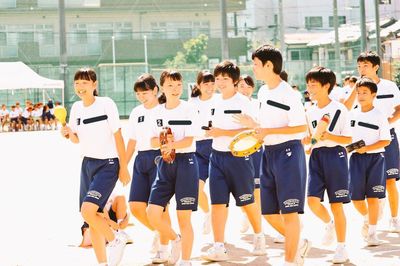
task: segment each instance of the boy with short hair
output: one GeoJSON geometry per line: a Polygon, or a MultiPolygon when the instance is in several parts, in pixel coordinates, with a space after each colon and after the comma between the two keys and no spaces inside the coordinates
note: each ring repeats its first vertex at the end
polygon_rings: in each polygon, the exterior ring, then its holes
{"type": "Polygon", "coordinates": [[[360,108],[351,112],[351,123],[353,142],[364,140],[366,146],[358,149],[350,156],[350,171],[352,200],[355,207],[364,217],[364,224],[362,233],[368,246],[375,246],[381,244],[376,234],[376,225],[378,220],[379,206],[379,199],[385,198],[385,183],[386,179],[384,171],[385,166],[384,147],[390,144],[391,137],[389,123],[386,118],[373,104],[377,93],[377,86],[370,78],[361,78],[356,84],[357,96],[360,108]],[[367,206],[364,199],[367,198],[367,206]]]}
{"type": "Polygon", "coordinates": [[[306,119],[303,104],[290,85],[281,79],[279,75],[282,69],[282,56],[278,49],[268,45],[262,45],[252,54],[253,64],[253,69],[256,79],[265,81],[265,85],[259,89],[258,98],[261,106],[258,120],[260,124],[256,123],[251,117],[240,115],[236,117],[238,122],[250,128],[256,128],[257,137],[265,142],[262,165],[261,186],[261,197],[262,213],[268,222],[280,233],[285,236],[285,266],[302,265],[305,256],[310,248],[310,243],[306,240],[300,240],[300,222],[298,214],[304,212],[305,185],[306,179],[306,166],[304,150],[301,141],[307,129],[306,119]]]}
{"type": "Polygon", "coordinates": [[[241,207],[246,213],[254,231],[254,248],[252,253],[257,256],[266,254],[265,245],[265,238],[261,228],[261,217],[254,199],[254,167],[253,162],[248,156],[244,157],[237,157],[233,156],[229,149],[229,145],[233,139],[234,136],[245,129],[242,125],[236,123],[231,114],[244,113],[252,116],[251,107],[251,103],[247,97],[237,92],[235,85],[237,85],[240,75],[240,69],[233,63],[229,61],[224,61],[216,66],[214,72],[215,80],[215,84],[221,93],[221,97],[218,98],[215,103],[216,108],[212,122],[212,127],[206,131],[206,135],[213,137],[212,150],[210,158],[210,193],[212,208],[211,212],[213,233],[215,243],[207,252],[203,257],[207,260],[212,261],[225,261],[229,259],[224,245],[225,237],[225,226],[228,215],[229,196],[231,192],[236,199],[236,205],[241,207]]]}
{"type": "MultiPolygon", "coordinates": [[[[399,162],[400,158],[399,153],[399,146],[397,136],[394,129],[396,121],[400,118],[400,93],[398,88],[394,82],[380,78],[377,74],[381,63],[379,55],[372,51],[361,53],[357,60],[359,74],[364,77],[368,77],[376,83],[378,88],[377,95],[374,101],[374,106],[385,115],[390,125],[391,141],[390,145],[385,148],[385,161],[386,181],[386,185],[391,213],[391,218],[389,222],[389,230],[392,232],[400,232],[400,220],[398,217],[398,207],[399,197],[396,185],[396,181],[399,180],[399,162]]],[[[382,211],[383,206],[379,207],[382,211]]]]}
{"type": "MultiPolygon", "coordinates": [[[[350,203],[349,186],[349,179],[347,153],[343,145],[351,143],[351,136],[350,125],[348,125],[348,111],[344,105],[336,101],[330,99],[329,95],[336,83],[336,77],[332,70],[322,67],[315,67],[306,74],[307,90],[310,94],[310,98],[317,103],[306,112],[308,120],[310,132],[313,136],[317,131],[317,126],[322,117],[328,114],[330,118],[326,131],[322,133],[320,140],[313,144],[309,162],[308,199],[308,205],[315,215],[326,224],[325,230],[325,234],[322,241],[324,245],[329,245],[333,243],[336,234],[338,244],[333,259],[333,263],[346,263],[348,260],[348,255],[345,248],[346,228],[346,218],[343,209],[343,203],[350,203]],[[324,193],[326,189],[334,218],[334,222],[327,210],[321,203],[324,199],[324,193]]],[[[309,144],[311,135],[304,142],[309,144]]]]}

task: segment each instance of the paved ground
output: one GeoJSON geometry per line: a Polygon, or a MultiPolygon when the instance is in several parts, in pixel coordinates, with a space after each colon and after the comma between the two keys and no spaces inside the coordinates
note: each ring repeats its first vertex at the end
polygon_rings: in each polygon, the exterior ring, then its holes
{"type": "MultiPolygon", "coordinates": [[[[0,176],[1,180],[0,195],[2,206],[0,233],[0,265],[41,265],[95,265],[95,258],[92,250],[75,247],[80,243],[80,231],[81,219],[78,211],[78,196],[80,161],[78,146],[61,139],[58,132],[51,132],[0,133],[0,176]]],[[[206,263],[200,260],[201,253],[205,251],[212,241],[212,237],[201,235],[202,212],[193,213],[193,222],[195,230],[195,245],[193,251],[193,265],[280,265],[283,259],[283,245],[272,243],[273,230],[264,221],[264,231],[267,235],[268,256],[254,257],[250,255],[252,235],[239,233],[240,210],[232,205],[226,232],[229,253],[232,259],[229,263],[206,263]]],[[[400,235],[385,232],[389,213],[386,205],[385,218],[379,225],[379,237],[386,242],[381,247],[367,248],[361,240],[360,231],[362,221],[352,205],[348,204],[345,209],[348,220],[347,244],[351,261],[348,265],[370,266],[383,265],[400,265],[400,235]]],[[[122,266],[150,265],[152,255],[148,252],[153,236],[134,219],[130,218],[135,225],[127,230],[135,242],[127,247],[122,263],[122,266]]],[[[321,246],[320,239],[324,229],[322,224],[307,210],[302,219],[304,225],[303,236],[309,238],[314,244],[305,265],[329,265],[335,246],[327,247],[321,246]]],[[[175,226],[176,218],[172,211],[175,226]]]]}

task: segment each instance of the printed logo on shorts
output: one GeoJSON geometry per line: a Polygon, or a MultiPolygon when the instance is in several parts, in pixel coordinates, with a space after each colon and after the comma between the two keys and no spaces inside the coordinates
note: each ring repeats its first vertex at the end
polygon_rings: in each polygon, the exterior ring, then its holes
{"type": "Polygon", "coordinates": [[[163,120],[161,119],[157,119],[156,122],[158,127],[162,127],[163,125],[163,120]]]}
{"type": "Polygon", "coordinates": [[[240,196],[239,195],[239,200],[242,202],[248,201],[252,199],[253,195],[251,194],[244,194],[240,196]]]}
{"type": "Polygon", "coordinates": [[[97,192],[99,191],[92,190],[87,192],[87,197],[89,197],[97,199],[97,200],[101,198],[102,197],[101,193],[97,192]]]}
{"type": "Polygon", "coordinates": [[[195,198],[193,197],[187,197],[180,199],[181,204],[184,205],[194,205],[195,203],[195,198]]]}
{"type": "Polygon", "coordinates": [[[390,168],[392,169],[389,169],[386,171],[387,175],[391,176],[392,175],[397,175],[399,173],[399,169],[395,168],[390,168]]]}
{"type": "Polygon", "coordinates": [[[340,152],[338,153],[339,157],[340,158],[344,158],[345,157],[345,153],[344,152],[340,152]]]}
{"type": "Polygon", "coordinates": [[[372,187],[373,192],[376,193],[381,193],[385,192],[385,187],[381,185],[377,185],[377,186],[372,187]]]}
{"type": "Polygon", "coordinates": [[[283,202],[283,204],[285,205],[285,209],[286,208],[298,207],[300,202],[300,200],[298,199],[288,199],[283,202]]]}
{"type": "Polygon", "coordinates": [[[190,164],[194,164],[193,159],[191,158],[188,159],[189,163],[190,164]]]}
{"type": "Polygon", "coordinates": [[[349,194],[349,190],[339,190],[335,192],[336,199],[337,198],[343,198],[348,196],[349,194]]]}
{"type": "Polygon", "coordinates": [[[289,157],[293,154],[292,153],[290,148],[286,148],[286,150],[285,151],[287,156],[289,157]]]}
{"type": "Polygon", "coordinates": [[[109,162],[107,162],[111,165],[115,164],[114,163],[114,160],[113,159],[109,159],[109,162]]]}

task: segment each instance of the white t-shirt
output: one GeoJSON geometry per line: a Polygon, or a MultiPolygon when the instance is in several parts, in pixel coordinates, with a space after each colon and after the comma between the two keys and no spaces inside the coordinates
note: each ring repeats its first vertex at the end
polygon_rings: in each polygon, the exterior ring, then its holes
{"type": "Polygon", "coordinates": [[[19,113],[16,109],[13,111],[11,110],[9,114],[10,118],[18,118],[19,117],[19,113]]]}
{"type": "MultiPolygon", "coordinates": [[[[326,131],[333,135],[351,137],[351,131],[349,123],[349,117],[347,108],[342,104],[336,101],[331,101],[328,105],[323,108],[320,108],[316,105],[310,107],[306,113],[307,117],[308,125],[312,135],[315,133],[318,124],[324,114],[329,114],[330,118],[330,123],[329,123],[326,131]]],[[[314,148],[323,147],[332,147],[342,145],[331,140],[319,140],[314,146],[314,148]]]]}
{"type": "Polygon", "coordinates": [[[115,142],[114,135],[120,128],[120,123],[118,110],[116,104],[108,97],[95,97],[94,103],[89,106],[85,107],[82,101],[75,102],[71,108],[69,123],[72,131],[78,135],[82,155],[88,157],[99,159],[116,158],[118,155],[115,142]]]}
{"type": "MultiPolygon", "coordinates": [[[[350,121],[352,132],[352,141],[356,142],[363,139],[366,145],[370,145],[375,143],[381,140],[391,140],[390,129],[389,123],[386,117],[376,108],[375,108],[368,112],[362,112],[358,109],[352,110],[350,113],[350,121]]],[[[383,152],[386,150],[383,148],[367,152],[370,153],[376,153],[383,152]]]]}
{"type": "Polygon", "coordinates": [[[136,141],[136,146],[135,150],[140,151],[152,150],[156,150],[159,148],[151,148],[151,141],[152,135],[148,133],[151,132],[154,124],[152,122],[153,117],[158,107],[158,105],[151,109],[146,109],[143,104],[134,108],[131,112],[128,123],[127,130],[129,138],[136,141]]]}
{"type": "MultiPolygon", "coordinates": [[[[249,98],[237,92],[235,95],[228,99],[219,98],[216,102],[216,107],[215,114],[213,118],[212,123],[213,127],[219,128],[227,130],[235,130],[243,128],[243,126],[233,120],[232,116],[236,113],[246,114],[250,116],[255,120],[255,114],[251,112],[253,109],[249,98]]],[[[218,151],[226,152],[229,151],[229,146],[234,137],[227,136],[222,136],[213,138],[212,148],[218,151]]]]}
{"type": "Polygon", "coordinates": [[[17,108],[17,106],[15,110],[19,113],[17,114],[22,115],[23,111],[22,107],[17,108]]]}
{"type": "Polygon", "coordinates": [[[6,109],[4,109],[6,110],[0,109],[0,117],[4,117],[8,115],[9,115],[9,111],[6,109]]]}
{"type": "MultiPolygon", "coordinates": [[[[167,109],[164,104],[160,105],[155,112],[152,121],[153,125],[152,136],[150,137],[158,137],[163,127],[170,127],[175,141],[179,141],[187,137],[192,137],[196,138],[202,134],[201,127],[199,123],[198,115],[196,107],[189,103],[183,100],[180,100],[180,104],[176,108],[172,109],[167,109]]],[[[186,153],[195,152],[196,148],[195,141],[193,141],[191,146],[183,149],[176,149],[176,153],[186,153]]]]}
{"type": "MultiPolygon", "coordinates": [[[[287,82],[282,81],[276,88],[272,89],[265,88],[260,88],[259,95],[260,106],[259,119],[261,128],[271,128],[292,127],[306,125],[306,119],[304,107],[296,92],[293,89],[287,82]]],[[[264,139],[264,145],[273,145],[283,143],[292,140],[301,140],[306,134],[302,132],[303,133],[291,134],[275,134],[267,135],[264,139]]]]}
{"type": "MultiPolygon", "coordinates": [[[[218,94],[214,94],[210,99],[206,100],[205,101],[200,99],[200,97],[194,97],[190,98],[188,102],[194,106],[198,112],[199,123],[200,127],[203,126],[208,126],[209,122],[210,120],[211,122],[215,111],[215,103],[216,99],[222,97],[218,94]]],[[[199,140],[209,139],[208,137],[203,136],[196,139],[199,140]]]]}
{"type": "Polygon", "coordinates": [[[340,100],[344,100],[346,97],[344,90],[342,87],[335,86],[330,93],[329,96],[330,99],[336,101],[340,102],[340,100]]]}
{"type": "MultiPolygon", "coordinates": [[[[373,105],[380,110],[383,115],[387,118],[391,117],[394,111],[396,106],[400,105],[400,94],[399,89],[394,82],[388,80],[382,79],[380,79],[380,81],[377,85],[378,88],[377,95],[374,101],[373,105]]],[[[389,128],[394,128],[394,124],[389,126],[391,127],[389,128]]]]}
{"type": "Polygon", "coordinates": [[[22,114],[22,117],[27,118],[31,117],[32,112],[31,112],[26,109],[25,109],[22,114]]]}

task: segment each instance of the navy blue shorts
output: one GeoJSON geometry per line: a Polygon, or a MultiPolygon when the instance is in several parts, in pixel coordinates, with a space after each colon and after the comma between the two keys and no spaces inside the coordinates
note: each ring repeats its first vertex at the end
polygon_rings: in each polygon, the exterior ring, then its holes
{"type": "Polygon", "coordinates": [[[119,167],[119,162],[118,158],[103,159],[99,159],[84,157],[82,164],[81,170],[80,191],[80,198],[79,205],[81,209],[83,202],[90,202],[95,204],[99,206],[98,212],[102,212],[113,190],[118,179],[119,167]]]}
{"type": "Polygon", "coordinates": [[[129,202],[148,202],[150,193],[151,187],[156,177],[157,171],[157,167],[155,163],[155,159],[157,156],[161,156],[160,150],[149,150],[147,151],[139,151],[135,159],[133,169],[133,174],[132,181],[130,189],[129,202]]]}
{"type": "Polygon", "coordinates": [[[209,160],[212,148],[212,142],[211,138],[206,140],[196,141],[196,153],[195,153],[197,160],[199,168],[199,179],[203,180],[204,182],[208,179],[209,175],[209,160]]]}
{"type": "Polygon", "coordinates": [[[324,193],[326,189],[330,203],[340,203],[338,202],[346,203],[350,202],[349,183],[350,183],[347,154],[345,148],[341,146],[337,146],[333,147],[322,147],[313,149],[309,161],[309,168],[308,191],[307,196],[317,197],[324,201],[324,193]]]}
{"type": "Polygon", "coordinates": [[[253,160],[249,157],[235,157],[229,152],[223,152],[212,150],[210,158],[210,192],[211,204],[224,204],[229,205],[230,192],[232,193],[236,201],[236,206],[245,206],[254,202],[254,169],[253,160]]]}
{"type": "Polygon", "coordinates": [[[198,203],[198,192],[199,180],[197,159],[193,153],[177,153],[175,160],[172,164],[168,164],[161,159],[157,168],[157,175],[155,180],[152,185],[149,200],[149,204],[160,205],[158,206],[166,207],[173,195],[175,194],[176,204],[176,210],[189,210],[196,211],[198,203]]]}
{"type": "Polygon", "coordinates": [[[255,169],[254,180],[254,185],[256,189],[259,189],[260,187],[261,166],[263,152],[263,147],[251,155],[250,156],[253,161],[254,169],[255,169]]]}
{"type": "Polygon", "coordinates": [[[396,178],[394,179],[399,180],[399,162],[400,158],[399,153],[399,145],[398,141],[397,136],[393,127],[390,131],[391,135],[391,141],[390,145],[386,146],[385,149],[385,165],[386,177],[387,179],[391,179],[396,178]]]}
{"type": "Polygon", "coordinates": [[[275,145],[264,146],[264,150],[262,162],[261,189],[261,196],[262,214],[266,215],[270,214],[304,213],[304,207],[306,180],[306,162],[304,150],[300,140],[293,140],[275,145]]]}
{"type": "Polygon", "coordinates": [[[364,154],[353,153],[350,158],[350,174],[351,180],[350,184],[351,198],[353,200],[363,200],[367,197],[368,198],[385,198],[386,179],[385,170],[385,160],[384,153],[380,153],[364,154]]]}

